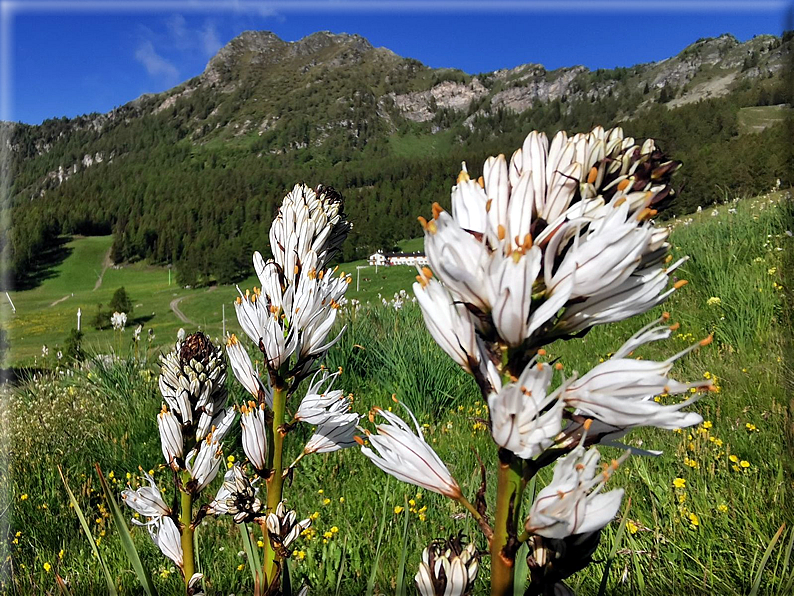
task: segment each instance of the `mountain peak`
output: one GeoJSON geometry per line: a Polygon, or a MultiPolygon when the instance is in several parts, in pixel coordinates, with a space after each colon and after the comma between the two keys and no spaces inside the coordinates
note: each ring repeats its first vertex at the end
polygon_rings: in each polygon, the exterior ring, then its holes
{"type": "Polygon", "coordinates": [[[228,42],[209,62],[202,76],[203,81],[212,85],[230,81],[235,70],[256,65],[267,66],[295,59],[307,58],[337,48],[344,51],[342,59],[355,61],[364,53],[373,49],[372,45],[364,38],[359,35],[326,31],[315,32],[297,41],[289,42],[283,40],[270,31],[256,31],[251,30],[243,32],[228,42]]]}

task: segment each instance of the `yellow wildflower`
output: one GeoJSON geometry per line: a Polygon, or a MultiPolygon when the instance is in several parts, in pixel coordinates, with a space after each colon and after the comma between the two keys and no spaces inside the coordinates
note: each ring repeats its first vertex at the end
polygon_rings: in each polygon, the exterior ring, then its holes
{"type": "Polygon", "coordinates": [[[728,459],[732,462],[735,463],[736,463],[740,460],[739,459],[735,454],[731,454],[728,459]]]}
{"type": "Polygon", "coordinates": [[[680,489],[684,489],[686,485],[686,480],[682,478],[678,477],[674,479],[673,484],[674,488],[680,489]]]}
{"type": "Polygon", "coordinates": [[[690,513],[689,516],[690,526],[692,529],[696,529],[699,525],[699,520],[698,516],[694,513],[690,513]]]}
{"type": "Polygon", "coordinates": [[[718,504],[717,510],[722,513],[724,513],[728,511],[728,506],[725,504],[720,504],[719,506],[718,504]]]}
{"type": "Polygon", "coordinates": [[[741,460],[739,464],[742,468],[746,468],[745,469],[750,467],[750,463],[746,460],[741,460]]]}
{"type": "Polygon", "coordinates": [[[395,506],[394,509],[394,513],[396,514],[400,514],[404,511],[404,507],[400,506],[395,506]]]}
{"type": "Polygon", "coordinates": [[[627,523],[626,527],[631,535],[636,534],[639,528],[638,527],[633,521],[629,520],[627,523]]]}
{"type": "Polygon", "coordinates": [[[49,562],[45,562],[43,565],[45,572],[49,572],[51,569],[51,565],[49,562]]]}

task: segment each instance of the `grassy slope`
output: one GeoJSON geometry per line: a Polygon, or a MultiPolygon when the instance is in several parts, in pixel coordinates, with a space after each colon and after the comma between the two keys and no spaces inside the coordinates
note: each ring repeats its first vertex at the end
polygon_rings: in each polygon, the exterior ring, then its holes
{"type": "MultiPolygon", "coordinates": [[[[50,347],[53,354],[62,345],[71,328],[76,327],[76,311],[82,309],[82,328],[85,333],[85,348],[106,353],[109,348],[127,344],[131,339],[131,331],[140,321],[144,326],[144,338],[150,326],[155,332],[155,345],[171,344],[179,327],[193,328],[179,320],[170,309],[171,300],[181,298],[178,308],[199,327],[215,336],[221,336],[224,303],[227,330],[238,331],[233,305],[237,292],[235,286],[220,286],[211,290],[182,288],[173,280],[169,287],[167,269],[139,263],[107,268],[100,289],[93,289],[112,239],[107,237],[75,238],[66,245],[71,254],[51,271],[51,276],[35,289],[9,293],[18,311],[14,314],[6,299],[0,301],[0,319],[6,321],[11,333],[12,354],[9,362],[14,365],[31,364],[41,353],[42,344],[50,347]],[[123,334],[117,335],[111,330],[96,331],[91,323],[99,303],[107,306],[116,288],[124,286],[134,305],[134,320],[123,334]]],[[[401,289],[409,289],[417,272],[411,267],[378,268],[378,273],[363,260],[340,265],[340,271],[350,272],[354,278],[347,298],[365,302],[379,299],[378,294],[388,299],[401,289]],[[364,267],[359,272],[359,291],[356,290],[356,266],[364,267]]],[[[407,251],[421,250],[423,241],[419,238],[403,242],[401,248],[407,251]]],[[[253,275],[239,284],[241,288],[249,288],[260,283],[253,275]]]]}
{"type": "Polygon", "coordinates": [[[783,105],[779,106],[761,106],[741,108],[738,113],[740,133],[750,133],[759,132],[768,127],[782,122],[792,117],[793,112],[791,108],[783,105]]]}

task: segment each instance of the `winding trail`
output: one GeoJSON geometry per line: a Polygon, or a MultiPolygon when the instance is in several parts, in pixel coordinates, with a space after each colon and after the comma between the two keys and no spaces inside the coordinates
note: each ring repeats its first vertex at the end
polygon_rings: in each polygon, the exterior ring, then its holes
{"type": "Polygon", "coordinates": [[[93,289],[95,291],[102,286],[103,278],[104,274],[108,268],[112,265],[111,256],[112,248],[107,251],[103,260],[103,268],[97,280],[93,289]]]}
{"type": "Polygon", "coordinates": [[[51,307],[52,307],[66,300],[71,297],[68,295],[67,295],[53,302],[48,306],[51,307]]]}
{"type": "Polygon", "coordinates": [[[190,325],[195,326],[195,325],[179,308],[179,303],[188,296],[183,296],[175,298],[171,301],[169,306],[174,313],[181,321],[190,325]]]}

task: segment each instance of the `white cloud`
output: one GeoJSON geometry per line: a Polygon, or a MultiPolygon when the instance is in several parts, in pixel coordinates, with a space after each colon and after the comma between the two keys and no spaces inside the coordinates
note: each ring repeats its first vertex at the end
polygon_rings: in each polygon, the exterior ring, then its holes
{"type": "Polygon", "coordinates": [[[147,40],[142,42],[135,51],[135,59],[143,65],[150,76],[159,78],[168,83],[175,83],[179,81],[179,71],[175,65],[171,62],[157,53],[152,42],[147,40]]]}
{"type": "Polygon", "coordinates": [[[200,38],[202,47],[204,54],[208,57],[214,56],[222,46],[214,23],[210,21],[206,21],[203,28],[200,32],[200,38]]]}

